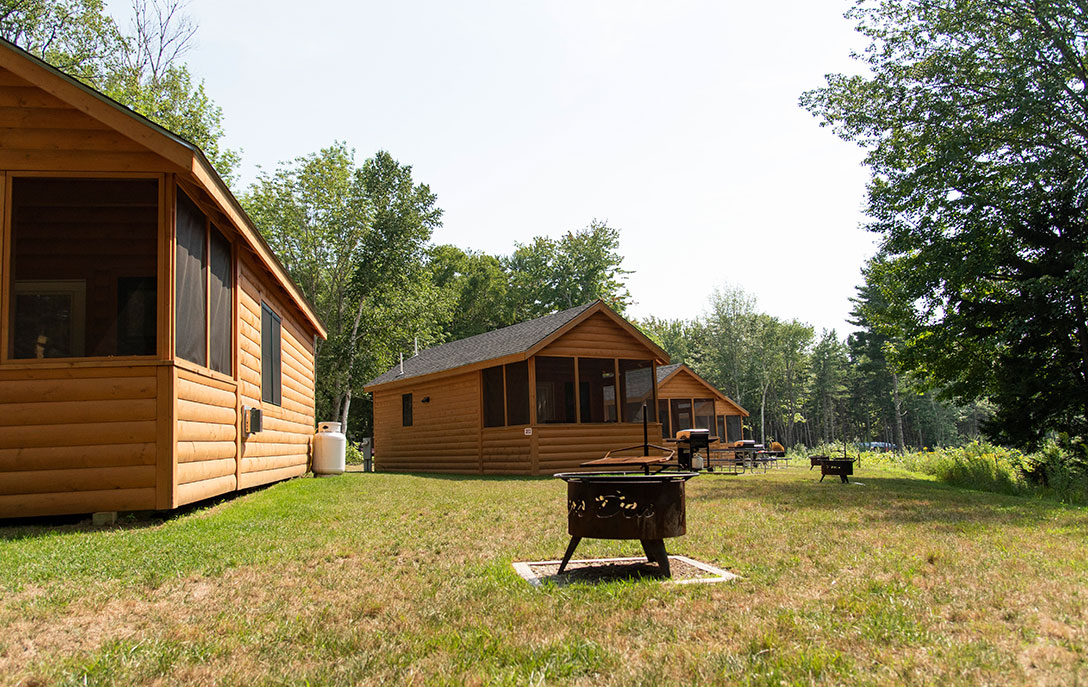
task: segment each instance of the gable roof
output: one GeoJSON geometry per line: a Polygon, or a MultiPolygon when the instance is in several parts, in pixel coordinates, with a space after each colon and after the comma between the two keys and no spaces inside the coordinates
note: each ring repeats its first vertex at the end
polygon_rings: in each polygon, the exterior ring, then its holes
{"type": "Polygon", "coordinates": [[[375,387],[493,361],[513,362],[528,357],[595,313],[602,313],[614,320],[642,342],[659,360],[668,360],[667,354],[602,302],[598,300],[549,315],[423,350],[403,362],[403,373],[399,364],[365,385],[365,390],[370,391],[375,387]]]}
{"type": "Polygon", "coordinates": [[[327,338],[327,330],[306,297],[290,277],[280,261],[204,154],[197,146],[10,42],[0,37],[0,66],[139,144],[177,166],[206,191],[219,208],[233,223],[243,241],[289,296],[305,318],[322,338],[327,338]]]}
{"type": "Polygon", "coordinates": [[[702,384],[716,396],[720,399],[736,407],[741,413],[745,417],[749,416],[749,412],[742,407],[733,400],[722,393],[713,385],[695,372],[690,367],[683,363],[678,363],[657,367],[657,382],[659,393],[661,388],[666,381],[674,377],[681,372],[687,373],[702,384]]]}

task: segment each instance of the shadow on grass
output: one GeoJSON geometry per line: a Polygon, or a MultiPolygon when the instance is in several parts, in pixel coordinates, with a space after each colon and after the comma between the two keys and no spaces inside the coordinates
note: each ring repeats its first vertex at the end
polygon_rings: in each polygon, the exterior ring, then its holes
{"type": "Polygon", "coordinates": [[[10,541],[81,532],[103,532],[121,530],[137,530],[157,527],[168,522],[233,501],[248,494],[262,491],[275,483],[224,494],[169,510],[133,511],[119,513],[115,525],[93,526],[90,513],[19,518],[0,519],[0,541],[10,541]]]}
{"type": "Polygon", "coordinates": [[[818,478],[794,480],[701,480],[688,494],[689,503],[740,498],[758,501],[770,509],[813,512],[830,526],[854,527],[845,522],[835,522],[834,514],[862,511],[866,519],[886,522],[957,526],[966,523],[1030,526],[1052,523],[1055,513],[1065,514],[1088,530],[1088,509],[1047,500],[972,490],[925,480],[862,474],[852,476],[849,484],[826,480],[821,483],[818,478]]]}

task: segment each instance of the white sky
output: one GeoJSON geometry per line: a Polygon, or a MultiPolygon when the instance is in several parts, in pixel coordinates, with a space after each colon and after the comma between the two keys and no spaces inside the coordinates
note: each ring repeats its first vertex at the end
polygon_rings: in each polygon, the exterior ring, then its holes
{"type": "MultiPolygon", "coordinates": [[[[714,288],[733,283],[754,294],[762,311],[844,332],[862,262],[875,250],[873,236],[860,229],[866,175],[860,150],[836,137],[796,104],[801,91],[822,85],[824,73],[859,70],[847,54],[865,45],[842,15],[849,0],[785,0],[764,2],[600,0],[458,0],[328,1],[189,0],[189,13],[201,26],[187,63],[225,113],[226,145],[243,150],[242,184],[252,182],[257,171],[342,140],[357,150],[357,163],[385,148],[437,194],[445,223],[432,240],[503,255],[537,235],[559,236],[599,218],[619,229],[635,317],[692,318],[702,313],[714,288]]],[[[127,1],[109,2],[120,20],[127,1]]]]}

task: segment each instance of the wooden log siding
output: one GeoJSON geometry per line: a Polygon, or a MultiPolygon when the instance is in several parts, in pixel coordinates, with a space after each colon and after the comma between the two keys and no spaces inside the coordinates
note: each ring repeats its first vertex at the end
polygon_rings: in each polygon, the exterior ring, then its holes
{"type": "Polygon", "coordinates": [[[177,506],[237,489],[236,467],[236,436],[237,432],[236,387],[234,383],[203,375],[181,368],[177,372],[176,391],[177,395],[175,436],[177,444],[177,506]]]}
{"type": "Polygon", "coordinates": [[[377,468],[383,471],[420,471],[450,473],[472,473],[480,471],[480,375],[478,371],[416,385],[406,390],[374,391],[375,460],[377,468]],[[402,427],[401,395],[410,391],[413,396],[413,424],[409,427],[402,427]]]}
{"type": "Polygon", "coordinates": [[[487,474],[532,475],[532,461],[530,436],[525,436],[523,426],[512,427],[484,428],[482,434],[482,473],[487,474]]]}
{"type": "Polygon", "coordinates": [[[136,142],[5,69],[0,68],[0,169],[28,171],[107,171],[114,172],[137,171],[183,171],[165,159],[136,142]]]}
{"type": "Polygon", "coordinates": [[[647,348],[606,315],[599,313],[595,313],[555,341],[538,352],[538,356],[568,356],[575,357],[645,359],[650,357],[647,348]]]}
{"type": "Polygon", "coordinates": [[[246,488],[304,474],[308,470],[315,419],[313,338],[305,334],[294,318],[293,309],[286,307],[283,299],[263,285],[253,264],[243,259],[241,266],[239,329],[239,391],[242,405],[262,408],[264,419],[262,432],[243,438],[238,488],[246,488]],[[281,360],[282,398],[279,406],[261,401],[261,301],[268,304],[281,318],[281,360]]]}
{"type": "Polygon", "coordinates": [[[10,517],[87,512],[91,510],[142,510],[155,508],[157,405],[156,363],[103,367],[0,368],[0,517],[10,517]]]}
{"type": "MultiPolygon", "coordinates": [[[[643,428],[641,424],[621,423],[604,423],[600,424],[572,424],[539,426],[534,430],[538,437],[538,474],[552,474],[558,472],[579,470],[581,463],[602,457],[610,450],[643,443],[643,428]]],[[[659,423],[649,423],[648,428],[650,443],[661,444],[661,427],[659,423]]]]}

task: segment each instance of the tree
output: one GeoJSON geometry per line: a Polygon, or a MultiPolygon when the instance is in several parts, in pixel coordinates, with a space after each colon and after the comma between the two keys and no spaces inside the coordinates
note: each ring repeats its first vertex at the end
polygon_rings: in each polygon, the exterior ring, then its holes
{"type": "Polygon", "coordinates": [[[202,82],[195,84],[188,69],[181,61],[191,45],[197,26],[185,12],[183,0],[133,0],[133,31],[126,36],[107,13],[101,0],[0,0],[0,36],[16,44],[198,146],[225,180],[231,182],[240,159],[238,152],[222,146],[222,111],[207,95],[202,82]]]}
{"type": "Polygon", "coordinates": [[[631,300],[623,280],[628,271],[621,269],[623,257],[619,253],[619,231],[598,220],[594,220],[585,229],[569,232],[557,241],[540,235],[528,244],[517,243],[513,254],[501,261],[510,276],[509,292],[515,321],[524,321],[600,299],[622,314],[631,300]]]}
{"type": "Polygon", "coordinates": [[[929,385],[961,399],[990,398],[996,409],[987,432],[1000,440],[1031,448],[1050,430],[1081,438],[1088,436],[1088,259],[1088,68],[1085,57],[1088,10],[1080,0],[860,0],[848,14],[872,43],[860,58],[871,72],[866,76],[829,75],[827,86],[804,94],[801,103],[844,138],[865,147],[872,176],[868,192],[869,228],[882,235],[881,247],[867,280],[892,305],[880,317],[900,335],[899,362],[929,385]]]}
{"type": "Polygon", "coordinates": [[[443,245],[431,248],[429,262],[431,277],[436,287],[445,292],[449,301],[450,319],[444,327],[449,340],[456,340],[513,324],[512,306],[508,299],[509,277],[498,258],[480,252],[464,251],[452,245],[443,245]]]}
{"type": "Polygon", "coordinates": [[[400,352],[410,351],[418,336],[426,346],[441,336],[437,324],[445,315],[423,269],[426,246],[442,215],[428,186],[413,183],[410,166],[401,165],[383,150],[357,168],[353,151],[339,141],[326,149],[283,165],[273,173],[262,173],[241,201],[304,294],[313,303],[328,332],[328,341],[319,345],[316,356],[318,413],[348,426],[352,399],[358,395],[363,384],[392,366],[400,352]]]}

